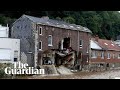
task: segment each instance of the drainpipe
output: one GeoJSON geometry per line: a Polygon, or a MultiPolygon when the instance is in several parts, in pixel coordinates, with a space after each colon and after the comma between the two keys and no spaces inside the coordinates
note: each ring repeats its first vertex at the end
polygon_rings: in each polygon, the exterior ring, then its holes
{"type": "Polygon", "coordinates": [[[63,45],[64,39],[62,39],[61,44],[61,50],[63,50],[63,45]]]}
{"type": "Polygon", "coordinates": [[[88,63],[89,69],[90,71],[90,67],[91,55],[91,36],[89,39],[89,47],[88,51],[89,49],[88,54],[89,52],[88,56],[89,55],[88,63]]]}
{"type": "MultiPolygon", "coordinates": [[[[79,53],[79,40],[80,42],[79,35],[79,30],[78,33],[78,46],[77,57],[78,59],[79,53]]],[[[80,71],[82,69],[81,62],[80,60],[79,62],[78,62],[80,66],[79,69],[80,71]]],[[[81,54],[81,56],[82,56],[82,55],[81,54]]]]}
{"type": "Polygon", "coordinates": [[[34,60],[34,67],[38,66],[37,65],[38,55],[38,34],[37,25],[36,23],[36,28],[34,29],[35,41],[35,47],[34,60]]]}
{"type": "Polygon", "coordinates": [[[77,56],[78,58],[79,52],[79,30],[78,32],[78,47],[77,56]]]}

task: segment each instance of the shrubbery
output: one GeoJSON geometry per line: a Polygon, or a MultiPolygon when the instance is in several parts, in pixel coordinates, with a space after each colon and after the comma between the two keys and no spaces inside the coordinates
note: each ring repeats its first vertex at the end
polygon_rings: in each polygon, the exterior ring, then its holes
{"type": "Polygon", "coordinates": [[[11,76],[6,74],[5,73],[4,71],[6,67],[11,67],[12,66],[9,62],[8,64],[4,63],[6,64],[0,63],[0,78],[3,78],[11,76]]]}

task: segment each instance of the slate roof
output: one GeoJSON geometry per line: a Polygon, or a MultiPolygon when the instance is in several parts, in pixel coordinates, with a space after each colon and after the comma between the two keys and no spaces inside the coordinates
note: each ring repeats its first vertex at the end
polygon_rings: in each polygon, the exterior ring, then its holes
{"type": "Polygon", "coordinates": [[[105,49],[110,50],[120,51],[120,47],[116,45],[113,41],[109,40],[99,39],[98,41],[99,45],[105,49]]]}
{"type": "Polygon", "coordinates": [[[51,26],[62,28],[73,30],[79,30],[80,31],[92,33],[91,30],[90,30],[87,28],[80,25],[73,24],[65,23],[67,22],[57,20],[49,19],[49,17],[42,17],[40,18],[32,16],[27,15],[23,15],[23,17],[27,17],[28,18],[32,21],[38,24],[46,25],[51,26]]]}
{"type": "MultiPolygon", "coordinates": [[[[102,39],[99,39],[96,41],[101,48],[102,46],[102,49],[107,50],[109,50],[120,51],[120,47],[113,42],[114,41],[102,39]]],[[[92,40],[95,40],[95,38],[92,38],[92,40]]]]}

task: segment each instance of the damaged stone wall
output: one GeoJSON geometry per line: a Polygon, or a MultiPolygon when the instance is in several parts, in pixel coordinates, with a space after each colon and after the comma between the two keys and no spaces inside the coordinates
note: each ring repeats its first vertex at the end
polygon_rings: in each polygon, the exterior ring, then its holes
{"type": "MultiPolygon", "coordinates": [[[[40,25],[38,26],[42,27],[42,35],[39,36],[39,40],[41,40],[43,45],[42,47],[42,51],[39,51],[39,60],[42,60],[41,57],[41,53],[42,55],[43,51],[53,49],[58,49],[59,47],[60,42],[65,38],[68,38],[69,36],[70,40],[70,47],[72,47],[72,49],[78,52],[79,51],[81,51],[83,56],[83,61],[84,59],[86,63],[87,59],[89,59],[89,52],[87,52],[87,50],[89,51],[89,44],[90,44],[89,40],[91,36],[90,33],[80,31],[79,34],[79,39],[83,40],[83,44],[82,48],[79,48],[78,36],[78,32],[75,30],[70,30],[62,28],[60,28],[49,26],[44,25],[40,25]],[[52,40],[53,44],[52,46],[48,46],[48,36],[51,35],[52,35],[52,40]]],[[[40,62],[42,61],[38,61],[40,62]]],[[[40,64],[42,63],[38,63],[40,64]]]]}

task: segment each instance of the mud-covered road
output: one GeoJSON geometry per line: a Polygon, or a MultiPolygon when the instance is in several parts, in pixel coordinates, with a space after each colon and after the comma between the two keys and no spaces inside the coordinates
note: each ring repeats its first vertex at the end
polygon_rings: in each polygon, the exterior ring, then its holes
{"type": "Polygon", "coordinates": [[[67,75],[57,75],[43,76],[33,76],[26,78],[29,79],[115,79],[115,77],[120,77],[120,69],[116,69],[118,70],[113,70],[98,72],[78,72],[73,74],[67,75]]]}

